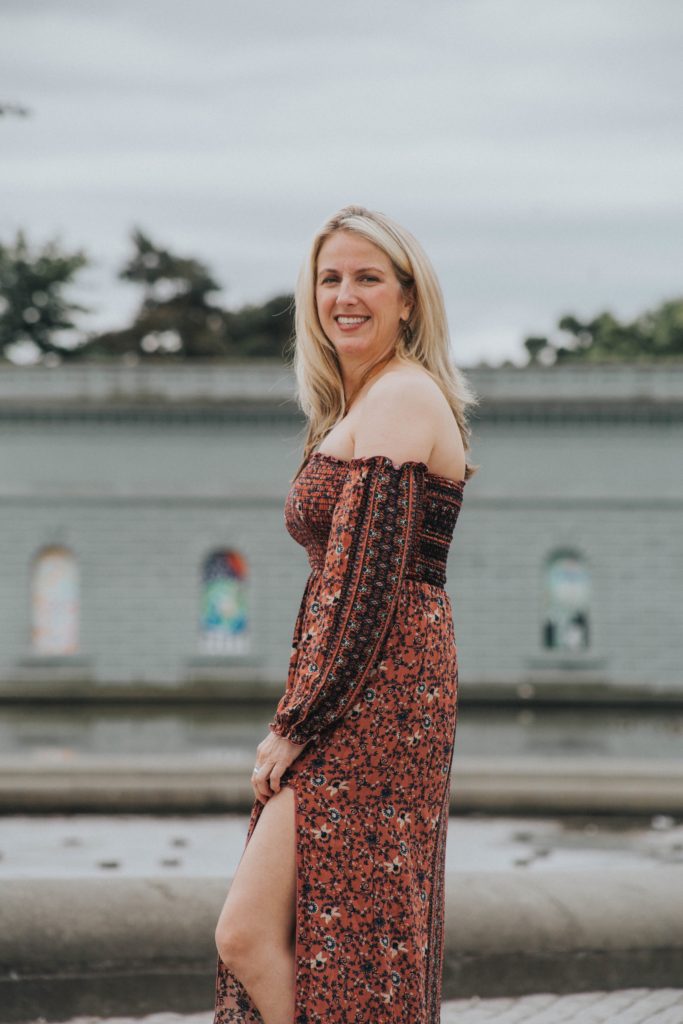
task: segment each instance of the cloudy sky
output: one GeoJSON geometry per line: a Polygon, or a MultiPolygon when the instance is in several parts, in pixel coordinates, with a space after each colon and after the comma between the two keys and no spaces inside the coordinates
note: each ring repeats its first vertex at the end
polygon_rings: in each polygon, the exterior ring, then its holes
{"type": "Polygon", "coordinates": [[[290,290],[312,234],[327,216],[352,201],[398,218],[422,241],[438,272],[447,301],[455,358],[464,367],[479,362],[526,361],[521,339],[530,333],[548,333],[565,311],[588,317],[606,309],[626,318],[683,292],[683,6],[680,0],[350,0],[335,4],[307,0],[4,0],[0,6],[0,101],[27,105],[31,117],[0,119],[0,238],[7,242],[20,226],[36,244],[57,235],[67,247],[85,248],[93,260],[78,296],[97,310],[82,322],[90,328],[122,325],[137,300],[137,292],[114,277],[129,250],[129,232],[137,224],[160,243],[205,260],[224,287],[223,301],[232,306],[290,290]]]}

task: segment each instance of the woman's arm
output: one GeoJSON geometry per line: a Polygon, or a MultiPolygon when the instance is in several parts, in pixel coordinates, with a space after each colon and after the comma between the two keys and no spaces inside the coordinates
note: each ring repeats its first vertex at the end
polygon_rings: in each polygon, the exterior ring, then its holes
{"type": "Polygon", "coordinates": [[[407,568],[413,564],[424,512],[426,464],[433,442],[422,396],[400,387],[401,416],[397,415],[397,381],[383,388],[356,433],[356,453],[349,463],[333,517],[326,553],[320,599],[308,604],[309,628],[292,663],[286,691],[270,724],[271,731],[296,743],[305,743],[348,711],[376,663],[394,618],[397,601],[407,568]]]}

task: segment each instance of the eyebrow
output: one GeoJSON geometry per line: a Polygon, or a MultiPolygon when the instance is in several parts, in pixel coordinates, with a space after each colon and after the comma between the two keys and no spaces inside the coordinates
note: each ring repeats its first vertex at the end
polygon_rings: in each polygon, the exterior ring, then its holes
{"type": "MultiPolygon", "coordinates": [[[[375,267],[364,267],[358,269],[355,273],[361,273],[369,271],[373,271],[381,273],[385,273],[381,268],[375,267]]],[[[334,268],[328,268],[319,271],[319,274],[338,273],[338,271],[334,268]]]]}

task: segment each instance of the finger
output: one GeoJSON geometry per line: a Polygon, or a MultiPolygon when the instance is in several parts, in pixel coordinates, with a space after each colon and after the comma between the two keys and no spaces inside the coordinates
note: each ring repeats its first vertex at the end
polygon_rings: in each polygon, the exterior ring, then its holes
{"type": "Polygon", "coordinates": [[[255,778],[255,784],[260,794],[267,797],[273,794],[269,785],[268,779],[272,765],[266,765],[262,769],[262,771],[255,778]]]}
{"type": "Polygon", "coordinates": [[[276,768],[274,768],[270,776],[270,785],[272,789],[275,793],[279,792],[281,787],[280,782],[282,773],[276,768]]]}
{"type": "Polygon", "coordinates": [[[267,777],[270,767],[266,762],[264,762],[257,766],[252,773],[250,778],[253,785],[257,786],[267,777]]]}
{"type": "Polygon", "coordinates": [[[259,776],[263,773],[263,768],[260,773],[255,775],[252,773],[250,781],[255,796],[260,802],[264,803],[264,794],[259,784],[259,776]]]}
{"type": "Polygon", "coordinates": [[[265,805],[266,799],[260,792],[254,784],[252,787],[254,791],[255,799],[265,805]]]}

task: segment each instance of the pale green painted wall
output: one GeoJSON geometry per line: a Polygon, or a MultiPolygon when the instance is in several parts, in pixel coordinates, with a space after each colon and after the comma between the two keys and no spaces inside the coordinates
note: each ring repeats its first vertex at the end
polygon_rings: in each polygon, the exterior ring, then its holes
{"type": "MultiPolygon", "coordinates": [[[[223,368],[4,368],[0,375],[0,686],[30,686],[36,680],[80,679],[100,686],[149,682],[171,687],[196,679],[244,679],[279,690],[284,684],[292,630],[307,571],[306,557],[284,530],[283,502],[300,450],[302,421],[293,402],[293,380],[280,366],[223,368]],[[236,546],[250,560],[253,652],[244,662],[211,662],[197,656],[198,572],[205,553],[222,546],[236,546]],[[29,569],[35,551],[52,542],[68,545],[78,556],[82,583],[82,657],[61,662],[33,658],[29,646],[29,569]]],[[[559,673],[629,685],[683,687],[683,367],[582,369],[570,370],[471,370],[468,376],[481,398],[472,455],[483,468],[468,484],[450,558],[448,588],[453,604],[462,686],[488,682],[519,683],[559,673]],[[592,649],[565,669],[540,648],[542,561],[555,546],[576,546],[586,558],[593,580],[592,649]]]]}

